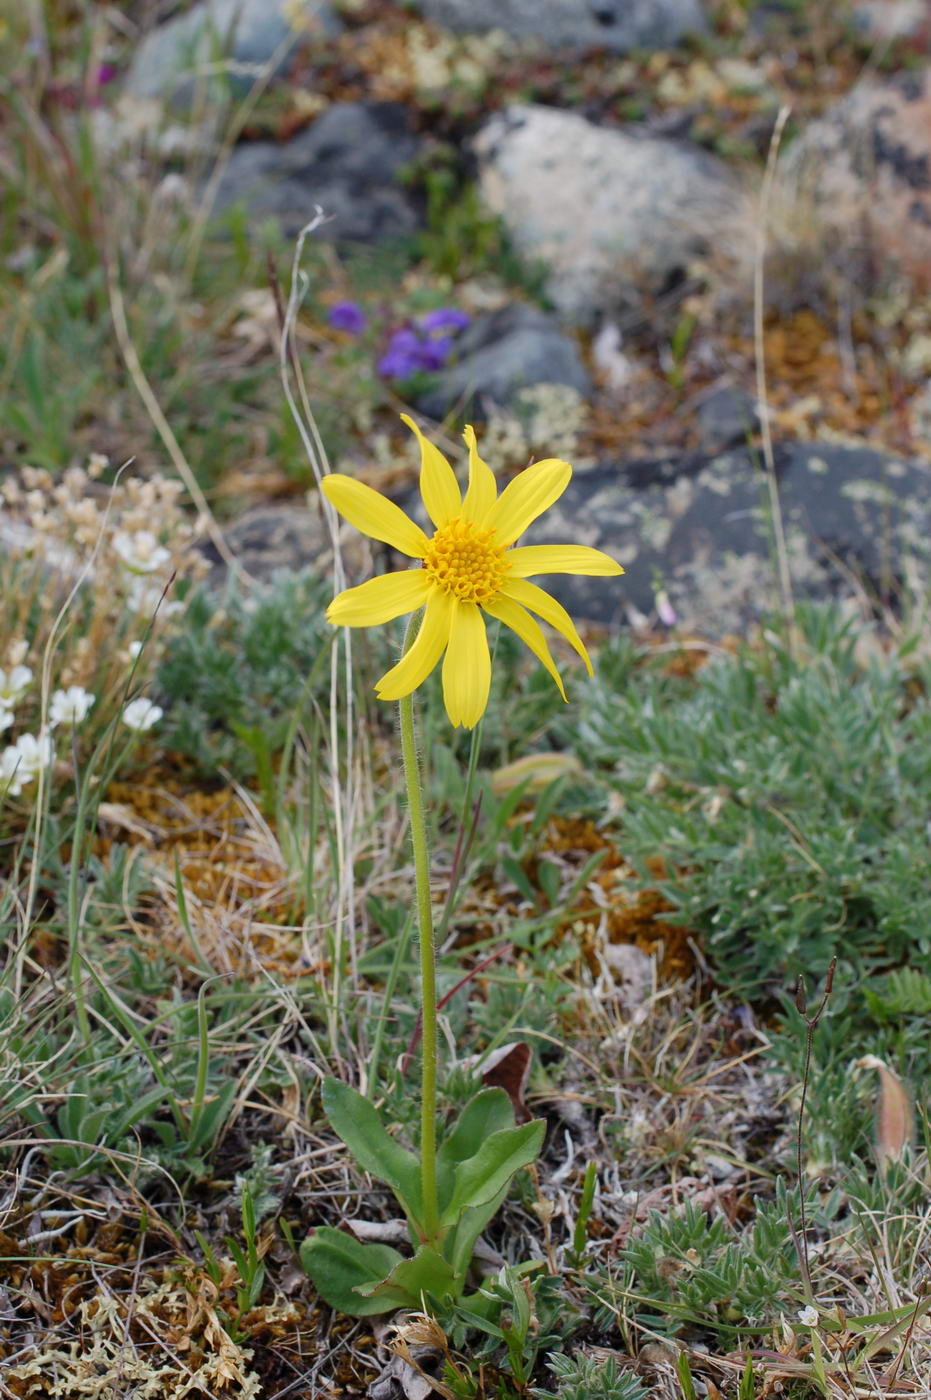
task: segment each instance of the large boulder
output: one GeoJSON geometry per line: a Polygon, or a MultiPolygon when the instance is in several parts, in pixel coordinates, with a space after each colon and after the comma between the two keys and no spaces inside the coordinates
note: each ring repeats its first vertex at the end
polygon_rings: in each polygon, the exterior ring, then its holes
{"type": "Polygon", "coordinates": [[[324,37],[340,32],[342,25],[327,0],[278,0],[200,0],[192,8],[152,30],[139,45],[125,81],[125,91],[135,97],[162,98],[181,103],[188,101],[196,86],[198,70],[207,70],[218,56],[228,62],[226,77],[236,92],[247,91],[268,63],[274,59],[276,71],[284,68],[292,45],[317,35],[324,37]]]}
{"type": "Polygon", "coordinates": [[[740,198],[726,167],[703,151],[670,140],[636,136],[620,130],[596,126],[577,114],[541,106],[514,107],[491,118],[475,137],[481,195],[490,209],[501,216],[518,251],[528,260],[540,262],[548,269],[547,292],[565,321],[588,327],[602,314],[636,301],[641,293],[661,290],[716,238],[727,239],[740,198]]]}
{"type": "Polygon", "coordinates": [[[313,123],[287,142],[259,141],[241,144],[233,152],[217,186],[214,209],[218,213],[241,201],[252,224],[275,218],[286,235],[293,237],[321,206],[327,218],[317,236],[338,241],[374,242],[408,234],[416,228],[420,219],[414,203],[394,177],[415,157],[420,144],[409,128],[407,115],[401,105],[390,103],[339,103],[325,110],[313,123]]]}
{"type": "Polygon", "coordinates": [[[705,32],[706,20],[701,0],[420,0],[420,9],[427,19],[459,32],[499,29],[520,40],[536,41],[551,49],[604,48],[621,53],[634,49],[659,49],[673,46],[688,35],[705,32]]]}
{"type": "Polygon", "coordinates": [[[864,81],[824,115],[809,126],[781,164],[781,187],[785,203],[797,221],[813,215],[826,248],[830,244],[834,258],[842,254],[853,268],[861,261],[894,262],[906,273],[926,281],[931,273],[931,68],[883,81],[864,81]]]}
{"type": "MultiPolygon", "coordinates": [[[[560,501],[528,533],[528,543],[573,541],[607,549],[628,571],[618,590],[593,589],[591,580],[554,577],[545,584],[571,611],[604,623],[617,623],[630,608],[649,616],[659,580],[683,626],[709,636],[741,632],[779,605],[777,577],[765,483],[757,450],[742,448],[715,456],[606,464],[573,479],[560,501]]],[[[791,575],[797,599],[822,599],[846,593],[856,578],[883,595],[903,581],[922,591],[931,583],[931,466],[925,460],[901,458],[871,447],[813,441],[778,444],[775,461],[791,575]]]]}
{"type": "Polygon", "coordinates": [[[927,0],[860,0],[854,7],[852,18],[857,29],[874,42],[885,42],[897,39],[916,39],[928,28],[930,19],[927,0]]]}
{"type": "Polygon", "coordinates": [[[525,388],[539,384],[565,384],[587,398],[593,389],[575,341],[562,332],[552,317],[529,305],[515,303],[477,318],[455,342],[456,360],[441,375],[437,385],[419,398],[416,407],[429,416],[440,420],[453,410],[464,416],[487,417],[495,406],[508,406],[525,388]]]}

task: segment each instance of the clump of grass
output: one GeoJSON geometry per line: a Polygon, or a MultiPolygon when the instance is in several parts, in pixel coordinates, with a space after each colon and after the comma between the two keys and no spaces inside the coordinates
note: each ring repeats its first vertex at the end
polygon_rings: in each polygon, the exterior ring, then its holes
{"type": "Polygon", "coordinates": [[[667,872],[659,886],[677,909],[670,919],[701,931],[715,971],[724,984],[754,994],[783,985],[799,972],[824,969],[834,954],[858,969],[925,959],[931,906],[922,873],[926,837],[923,803],[931,776],[931,708],[906,647],[863,661],[857,627],[837,609],[825,606],[797,610],[797,651],[772,633],[764,646],[742,646],[736,656],[720,655],[687,680],[652,665],[619,693],[611,680],[596,679],[582,703],[581,718],[561,726],[561,734],[626,802],[621,823],[626,854],[637,860],[660,859],[667,872]]]}

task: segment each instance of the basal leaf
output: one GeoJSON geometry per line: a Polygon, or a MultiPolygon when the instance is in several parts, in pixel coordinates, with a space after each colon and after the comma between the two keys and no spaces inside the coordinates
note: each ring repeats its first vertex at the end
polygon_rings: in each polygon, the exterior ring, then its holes
{"type": "Polygon", "coordinates": [[[364,1290],[378,1288],[404,1260],[396,1250],[384,1244],[364,1244],[345,1232],[325,1226],[313,1231],[302,1244],[299,1251],[301,1263],[322,1298],[337,1311],[352,1316],[368,1316],[388,1312],[411,1303],[410,1296],[401,1289],[385,1287],[375,1296],[364,1296],[364,1290]]]}
{"type": "Polygon", "coordinates": [[[505,1182],[498,1194],[479,1206],[464,1208],[454,1226],[450,1229],[443,1242],[443,1250],[457,1277],[463,1282],[474,1252],[476,1242],[483,1229],[494,1217],[507,1195],[509,1182],[505,1182]]]}
{"type": "Polygon", "coordinates": [[[536,1120],[520,1127],[502,1130],[494,1133],[486,1140],[475,1155],[458,1165],[455,1172],[455,1186],[451,1200],[441,1215],[441,1228],[447,1229],[456,1222],[464,1209],[481,1206],[498,1196],[517,1170],[533,1161],[540,1151],[546,1127],[542,1120],[536,1120]]]}
{"type": "Polygon", "coordinates": [[[422,1295],[431,1295],[438,1299],[459,1291],[453,1271],[448,1261],[430,1247],[422,1246],[416,1252],[413,1257],[401,1260],[383,1281],[362,1287],[359,1292],[368,1297],[393,1296],[400,1289],[408,1299],[407,1306],[420,1307],[422,1295]]]}
{"type": "Polygon", "coordinates": [[[439,1202],[442,1211],[453,1196],[456,1167],[475,1155],[491,1134],[514,1127],[514,1115],[510,1101],[504,1089],[493,1088],[478,1092],[465,1106],[452,1130],[440,1145],[437,1154],[437,1167],[439,1202]]]}
{"type": "Polygon", "coordinates": [[[324,1084],[322,1097],[324,1110],[331,1125],[361,1167],[391,1188],[411,1222],[419,1222],[422,1216],[419,1165],[416,1157],[388,1134],[374,1106],[354,1089],[329,1077],[324,1084]]]}

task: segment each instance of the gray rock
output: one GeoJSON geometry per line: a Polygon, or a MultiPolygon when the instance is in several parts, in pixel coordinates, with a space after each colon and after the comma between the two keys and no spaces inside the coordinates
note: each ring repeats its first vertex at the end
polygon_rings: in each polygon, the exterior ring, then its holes
{"type": "MultiPolygon", "coordinates": [[[[539,581],[577,617],[616,628],[655,609],[654,586],[659,579],[683,628],[710,637],[742,632],[779,604],[765,484],[756,452],[744,448],[715,456],[674,457],[600,466],[574,477],[560,501],[530,527],[525,543],[582,543],[606,550],[627,569],[624,578],[612,581],[572,576],[542,576],[539,581]]],[[[902,458],[868,447],[798,441],[776,447],[776,469],[795,598],[825,599],[849,594],[853,577],[892,602],[901,582],[923,595],[931,584],[931,464],[902,458]]],[[[230,530],[228,540],[250,574],[264,580],[280,569],[303,568],[313,559],[324,573],[329,566],[329,540],[318,512],[288,505],[252,511],[230,530]]],[[[403,568],[410,562],[346,527],[342,535],[351,584],[360,581],[376,567],[403,568]]],[[[418,491],[410,487],[395,496],[401,506],[425,523],[418,491]]],[[[226,573],[207,544],[204,552],[217,563],[211,581],[219,587],[226,573]]]]}
{"type": "MultiPolygon", "coordinates": [[[[298,572],[312,565],[317,573],[324,575],[331,569],[333,560],[332,543],[321,509],[289,503],[255,507],[250,509],[224,531],[225,541],[247,580],[261,586],[269,584],[280,572],[298,572]]],[[[370,541],[347,526],[341,532],[340,539],[343,561],[351,584],[362,582],[372,569],[370,541]]],[[[211,540],[202,540],[197,547],[210,566],[206,582],[211,590],[219,594],[229,579],[230,569],[211,540]]]]}
{"type": "MultiPolygon", "coordinates": [[[[540,520],[527,542],[548,543],[571,540],[606,549],[628,570],[616,589],[594,588],[592,580],[554,577],[545,584],[570,610],[599,622],[618,623],[630,605],[648,616],[654,608],[654,581],[659,577],[683,626],[709,636],[742,631],[779,604],[765,484],[757,452],[742,448],[722,455],[605,466],[574,479],[559,503],[540,520]]],[[[899,580],[925,590],[931,580],[931,467],[926,461],[901,459],[870,447],[799,441],[778,446],[775,453],[783,518],[795,597],[821,599],[847,594],[853,576],[883,594],[899,580]]]]}
{"type": "Polygon", "coordinates": [[[284,69],[291,47],[316,35],[331,36],[343,28],[328,0],[301,0],[303,13],[298,24],[292,24],[286,14],[289,8],[284,0],[201,0],[189,10],[152,30],[138,47],[123,87],[130,96],[167,98],[179,104],[188,102],[197,85],[197,69],[212,65],[218,53],[229,60],[228,79],[236,93],[248,92],[266,64],[275,59],[275,71],[284,69]],[[240,65],[252,71],[237,71],[240,65]]]}
{"type": "Polygon", "coordinates": [[[869,259],[895,263],[908,274],[924,280],[931,260],[931,67],[882,82],[863,81],[820,119],[811,124],[782,161],[776,191],[796,225],[815,219],[823,248],[844,259],[848,275],[856,276],[858,266],[869,259]]]}
{"type": "Polygon", "coordinates": [[[217,188],[214,210],[218,213],[242,200],[251,224],[276,218],[286,235],[293,236],[313,215],[319,204],[329,219],[319,230],[320,237],[341,241],[373,242],[407,234],[415,230],[420,219],[412,200],[396,181],[397,172],[416,156],[419,140],[411,133],[404,108],[394,103],[347,103],[330,106],[308,127],[286,143],[263,141],[241,144],[234,151],[217,188]]]}
{"type": "Polygon", "coordinates": [[[581,360],[576,343],[560,331],[553,318],[527,304],[515,303],[476,319],[456,341],[456,360],[443,374],[439,384],[417,401],[417,407],[429,416],[440,420],[452,411],[486,418],[493,405],[508,406],[524,387],[546,383],[567,385],[586,398],[591,394],[591,380],[581,360]]]}
{"type": "Polygon", "coordinates": [[[858,29],[874,42],[886,42],[891,40],[917,38],[928,25],[929,19],[927,0],[862,0],[855,5],[852,16],[858,29]]]}
{"type": "Polygon", "coordinates": [[[723,164],[702,151],[667,140],[635,137],[619,130],[597,127],[577,114],[540,106],[521,106],[494,116],[475,137],[481,195],[489,207],[501,216],[518,251],[527,259],[541,261],[548,269],[547,291],[562,318],[589,327],[602,315],[636,302],[644,290],[657,291],[716,238],[726,239],[735,221],[740,196],[723,164]]]}
{"type": "Polygon", "coordinates": [[[420,9],[427,19],[454,30],[470,32],[499,29],[520,40],[535,40],[549,48],[564,49],[606,48],[621,53],[636,48],[658,49],[673,46],[687,35],[705,32],[706,22],[701,0],[420,0],[420,9]]]}
{"type": "Polygon", "coordinates": [[[715,389],[702,400],[697,409],[696,415],[701,446],[706,453],[713,454],[746,442],[748,435],[755,431],[759,422],[755,402],[741,390],[725,385],[715,389]]]}

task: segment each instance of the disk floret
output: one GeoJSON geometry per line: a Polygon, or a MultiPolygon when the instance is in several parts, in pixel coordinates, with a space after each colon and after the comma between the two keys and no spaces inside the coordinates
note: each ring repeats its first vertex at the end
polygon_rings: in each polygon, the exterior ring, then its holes
{"type": "Polygon", "coordinates": [[[505,550],[496,543],[496,530],[481,529],[475,522],[459,517],[438,527],[423,557],[424,566],[434,583],[460,601],[482,604],[493,598],[498,592],[509,571],[505,558],[505,550]]]}

